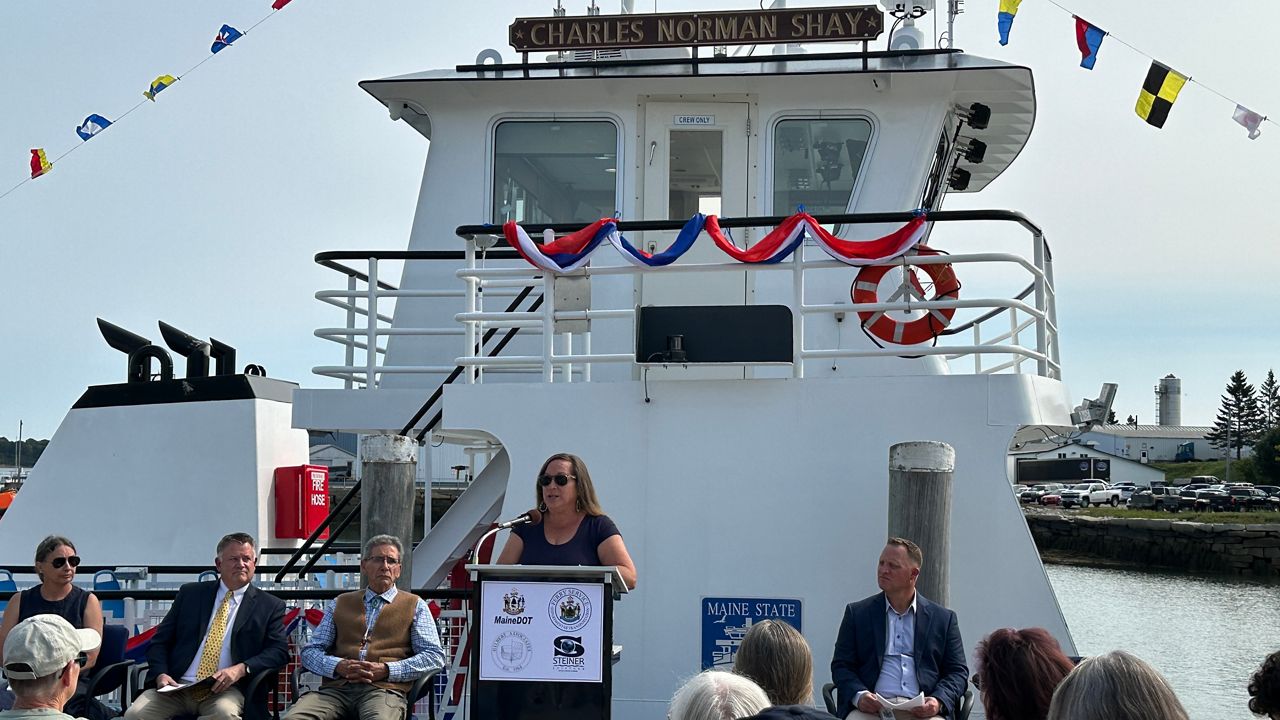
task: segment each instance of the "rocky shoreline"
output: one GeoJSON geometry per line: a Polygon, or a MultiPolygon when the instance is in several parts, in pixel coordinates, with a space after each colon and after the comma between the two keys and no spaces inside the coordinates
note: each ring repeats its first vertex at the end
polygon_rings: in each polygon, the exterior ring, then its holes
{"type": "Polygon", "coordinates": [[[1253,577],[1280,580],[1280,524],[1248,525],[1224,523],[1195,523],[1175,520],[1108,518],[1075,515],[1034,513],[1025,517],[1044,562],[1122,568],[1159,569],[1253,577]]]}

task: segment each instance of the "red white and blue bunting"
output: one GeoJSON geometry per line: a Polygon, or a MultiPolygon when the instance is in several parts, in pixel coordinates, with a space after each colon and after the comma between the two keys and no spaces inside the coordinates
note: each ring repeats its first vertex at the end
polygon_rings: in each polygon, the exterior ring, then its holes
{"type": "Polygon", "coordinates": [[[549,231],[540,246],[516,222],[507,222],[502,229],[507,242],[527,261],[539,269],[558,274],[570,273],[586,265],[594,251],[607,239],[624,259],[635,266],[647,269],[671,264],[688,251],[704,230],[716,245],[734,260],[750,264],[773,264],[786,259],[809,237],[831,257],[850,266],[864,266],[882,263],[903,255],[922,240],[928,228],[927,217],[923,211],[917,211],[916,217],[894,232],[872,240],[849,240],[833,235],[808,213],[801,211],[791,216],[748,249],[739,249],[721,228],[717,216],[695,215],[685,224],[670,247],[662,253],[652,254],[636,248],[622,235],[614,219],[606,218],[557,239],[549,231]]]}

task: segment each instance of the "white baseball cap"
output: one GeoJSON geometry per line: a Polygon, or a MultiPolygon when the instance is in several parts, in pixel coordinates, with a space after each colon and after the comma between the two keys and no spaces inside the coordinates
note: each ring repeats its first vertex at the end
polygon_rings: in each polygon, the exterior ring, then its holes
{"type": "Polygon", "coordinates": [[[60,670],[80,654],[97,648],[101,642],[99,634],[94,629],[76,629],[61,616],[40,613],[17,624],[6,637],[3,648],[4,664],[4,675],[10,679],[32,680],[52,675],[60,670]]]}

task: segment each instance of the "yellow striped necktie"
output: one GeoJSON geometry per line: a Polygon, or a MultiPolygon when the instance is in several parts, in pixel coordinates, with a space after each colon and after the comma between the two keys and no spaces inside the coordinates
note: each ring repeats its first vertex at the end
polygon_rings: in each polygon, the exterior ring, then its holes
{"type": "MultiPolygon", "coordinates": [[[[233,592],[228,590],[225,594],[210,624],[202,654],[197,668],[196,681],[198,682],[212,676],[219,668],[219,661],[225,637],[233,592]]],[[[198,694],[207,696],[208,690],[198,694]]]]}

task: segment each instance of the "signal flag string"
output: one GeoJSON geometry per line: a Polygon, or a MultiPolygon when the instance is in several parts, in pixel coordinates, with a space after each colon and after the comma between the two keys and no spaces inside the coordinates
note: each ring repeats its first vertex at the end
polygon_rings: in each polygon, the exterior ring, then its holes
{"type": "MultiPolygon", "coordinates": [[[[149,101],[155,102],[155,95],[173,83],[163,83],[162,79],[169,76],[162,75],[152,82],[150,91],[144,94],[145,98],[111,121],[91,132],[79,142],[47,162],[46,169],[27,178],[0,194],[0,200],[51,170],[53,165],[70,155],[84,145],[91,139],[103,133],[112,125],[116,125],[149,101]]],[[[170,79],[176,82],[189,76],[216,55],[219,51],[228,47],[235,41],[245,36],[271,18],[282,8],[293,0],[274,0],[271,6],[272,10],[243,31],[236,30],[227,25],[223,25],[223,30],[219,33],[209,54],[187,70],[170,79]],[[226,34],[227,29],[231,31],[231,35],[226,34]],[[223,41],[229,35],[229,40],[223,41]]],[[[38,150],[33,148],[33,154],[38,150]]]]}
{"type": "MultiPolygon", "coordinates": [[[[1182,81],[1186,83],[1193,83],[1237,107],[1233,119],[1248,130],[1250,139],[1256,139],[1261,132],[1256,127],[1263,122],[1280,125],[1276,120],[1252,110],[1243,104],[1188,74],[1182,81]]],[[[1111,39],[1152,62],[1153,73],[1159,67],[1177,77],[1182,76],[1161,63],[1152,55],[1108,31],[1102,31],[1105,37],[1111,39]]],[[[1012,2],[1012,15],[1005,10],[1009,0],[1005,0],[1001,3],[1001,22],[1006,23],[1002,28],[1002,39],[1007,42],[1008,34],[1008,25],[1016,14],[1020,0],[1012,2]]],[[[1044,0],[1050,5],[1071,16],[1080,22],[1084,22],[1080,16],[1055,0],[1044,0]]],[[[1158,122],[1138,113],[1151,124],[1161,128],[1163,118],[1158,122]]],[[[1177,89],[1173,89],[1171,97],[1166,98],[1170,107],[1177,95],[1177,89]]],[[[1162,87],[1157,84],[1157,89],[1168,89],[1169,83],[1166,79],[1162,87]]],[[[1148,82],[1152,80],[1152,75],[1148,74],[1148,82]]],[[[1167,106],[1163,112],[1169,111],[1167,106]]],[[[1164,101],[1156,100],[1158,104],[1164,101]]],[[[1094,53],[1096,57],[1096,47],[1094,53]]]]}

